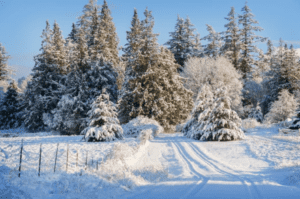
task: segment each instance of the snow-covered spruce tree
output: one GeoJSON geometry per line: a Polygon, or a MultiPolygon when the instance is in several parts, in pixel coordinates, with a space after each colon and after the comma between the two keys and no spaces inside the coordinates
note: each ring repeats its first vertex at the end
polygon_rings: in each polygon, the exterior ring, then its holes
{"type": "Polygon", "coordinates": [[[19,96],[17,90],[18,89],[16,84],[13,80],[13,82],[11,82],[6,93],[5,93],[3,98],[0,102],[0,129],[7,129],[19,127],[21,125],[22,121],[19,114],[20,110],[20,103],[19,96]]]}
{"type": "Polygon", "coordinates": [[[124,48],[122,49],[124,53],[122,57],[124,60],[128,62],[128,66],[132,65],[129,63],[132,62],[134,60],[137,53],[140,49],[142,46],[141,33],[142,35],[142,29],[141,23],[138,16],[137,9],[134,9],[134,14],[131,23],[130,31],[126,31],[127,35],[127,37],[126,38],[128,43],[126,43],[124,48]]]}
{"type": "Polygon", "coordinates": [[[72,29],[66,40],[68,40],[68,39],[72,41],[72,42],[76,42],[77,38],[76,40],[76,36],[78,29],[75,24],[76,23],[72,23],[72,29]]]}
{"type": "Polygon", "coordinates": [[[99,29],[100,23],[99,18],[98,11],[97,7],[95,7],[91,14],[92,15],[91,18],[92,18],[91,25],[90,29],[91,29],[90,37],[88,41],[88,49],[90,58],[92,63],[95,63],[100,58],[101,54],[100,50],[101,46],[106,44],[100,44],[99,37],[99,29]]]}
{"type": "Polygon", "coordinates": [[[89,126],[82,131],[81,134],[84,135],[84,139],[87,141],[111,141],[117,139],[123,139],[123,130],[119,123],[119,119],[118,121],[117,116],[116,108],[113,103],[109,100],[109,96],[104,90],[100,96],[94,101],[92,105],[92,109],[88,112],[90,121],[89,126]]]}
{"type": "Polygon", "coordinates": [[[173,54],[174,54],[176,62],[182,67],[184,67],[184,63],[189,57],[194,56],[200,56],[201,52],[200,53],[201,49],[200,47],[201,45],[200,40],[198,35],[197,38],[194,34],[195,29],[188,16],[185,20],[178,15],[177,20],[177,22],[175,26],[175,31],[169,33],[171,38],[165,45],[169,46],[168,49],[170,49],[173,54]]]}
{"type": "Polygon", "coordinates": [[[288,90],[284,89],[280,91],[279,95],[278,100],[273,103],[269,112],[265,117],[265,122],[270,123],[275,123],[286,120],[286,119],[295,115],[297,110],[298,106],[297,100],[295,99],[293,94],[290,94],[288,90]]]}
{"type": "Polygon", "coordinates": [[[261,109],[260,105],[259,107],[259,102],[256,106],[257,107],[252,107],[249,114],[248,113],[248,118],[253,118],[257,121],[259,122],[263,122],[263,115],[261,109]]]}
{"type": "Polygon", "coordinates": [[[200,44],[199,40],[197,41],[198,38],[196,37],[194,33],[195,31],[194,25],[191,22],[190,18],[188,17],[187,17],[184,23],[185,32],[184,37],[185,49],[184,47],[185,60],[194,55],[194,54],[198,54],[201,52],[197,52],[196,49],[200,47],[196,45],[201,45],[200,44]],[[199,42],[198,44],[195,43],[198,42],[199,42]]]}
{"type": "Polygon", "coordinates": [[[146,72],[148,67],[153,63],[153,58],[158,52],[158,47],[157,38],[158,34],[153,33],[154,20],[151,12],[146,9],[144,13],[145,19],[139,22],[138,16],[136,11],[134,11],[134,15],[132,21],[132,25],[131,30],[127,32],[127,38],[128,42],[125,49],[125,59],[127,63],[124,82],[121,90],[119,96],[119,119],[122,124],[128,122],[132,119],[129,115],[132,109],[133,105],[133,97],[132,93],[135,88],[134,82],[137,78],[141,76],[146,72]]]}
{"type": "Polygon", "coordinates": [[[191,113],[191,117],[184,125],[182,129],[182,133],[186,136],[190,138],[199,137],[196,135],[201,134],[201,129],[199,129],[199,123],[200,125],[198,118],[200,114],[207,110],[211,108],[210,106],[213,104],[214,96],[212,89],[211,91],[211,86],[207,84],[204,84],[199,91],[196,101],[195,105],[191,113]]]}
{"type": "Polygon", "coordinates": [[[82,28],[80,29],[82,30],[86,40],[89,41],[91,37],[91,31],[92,17],[92,13],[95,9],[96,7],[98,10],[99,6],[97,4],[97,0],[89,0],[89,3],[84,6],[83,10],[83,14],[80,16],[79,16],[77,24],[78,28],[82,28]]]}
{"type": "Polygon", "coordinates": [[[79,134],[87,126],[88,122],[88,116],[87,114],[90,109],[90,105],[92,100],[93,100],[90,96],[89,89],[86,81],[84,76],[79,69],[74,67],[70,73],[66,77],[64,84],[64,88],[63,92],[64,94],[59,101],[56,108],[49,113],[43,113],[43,119],[46,125],[53,130],[58,131],[62,134],[70,135],[75,134],[79,134]]]}
{"type": "Polygon", "coordinates": [[[57,68],[58,67],[60,74],[66,74],[67,68],[66,69],[67,64],[67,60],[66,55],[67,57],[67,52],[65,46],[66,41],[65,40],[62,35],[62,33],[59,26],[57,22],[55,21],[53,26],[53,30],[52,41],[53,48],[51,52],[49,52],[53,57],[53,64],[56,64],[57,68]]]}
{"type": "Polygon", "coordinates": [[[175,31],[169,33],[171,38],[168,42],[167,42],[164,44],[170,46],[168,47],[174,55],[176,62],[183,67],[185,59],[186,58],[184,54],[185,43],[184,40],[185,29],[184,24],[184,19],[182,18],[178,15],[177,18],[177,22],[175,26],[175,31]]]}
{"type": "Polygon", "coordinates": [[[76,44],[76,48],[74,49],[74,53],[72,57],[73,61],[72,60],[72,65],[71,67],[75,70],[80,70],[81,73],[85,73],[89,70],[91,69],[91,65],[90,58],[88,52],[88,48],[86,36],[85,37],[84,30],[81,28],[79,28],[79,29],[76,36],[77,40],[76,44]]]}
{"type": "MultiPolygon", "coordinates": [[[[124,79],[120,93],[120,97],[121,96],[130,90],[129,84],[129,80],[135,78],[136,74],[134,70],[131,69],[134,65],[137,59],[139,50],[140,50],[143,44],[142,41],[142,34],[143,28],[139,19],[138,14],[136,9],[134,9],[134,14],[131,22],[131,26],[130,31],[127,31],[127,36],[126,38],[128,43],[126,43],[124,48],[122,49],[125,53],[121,56],[124,61],[125,67],[124,79]]],[[[124,114],[127,115],[129,114],[124,114]]]]}
{"type": "Polygon", "coordinates": [[[8,69],[9,71],[8,67],[7,62],[9,58],[9,56],[8,56],[4,46],[0,43],[0,81],[5,81],[8,77],[7,78],[8,74],[8,69]]]}
{"type": "Polygon", "coordinates": [[[239,15],[239,23],[242,27],[240,30],[240,41],[241,55],[239,63],[239,69],[242,73],[243,74],[243,78],[246,79],[248,74],[253,70],[251,69],[255,62],[254,53],[257,53],[257,48],[256,43],[258,42],[262,42],[266,40],[266,38],[259,36],[255,34],[255,31],[260,31],[264,30],[258,26],[254,25],[259,23],[255,20],[254,21],[254,16],[251,12],[251,10],[248,6],[246,1],[245,5],[242,9],[242,15],[239,15]]]}
{"type": "Polygon", "coordinates": [[[242,139],[244,138],[244,133],[241,129],[241,120],[235,111],[231,110],[231,100],[228,96],[226,88],[222,88],[215,92],[215,98],[212,110],[203,112],[199,117],[198,120],[202,121],[203,119],[203,124],[199,124],[202,126],[202,130],[203,134],[201,135],[200,139],[204,141],[228,141],[242,139]]]}
{"type": "Polygon", "coordinates": [[[101,59],[89,70],[85,76],[89,89],[90,97],[95,98],[100,95],[103,89],[105,88],[108,95],[109,95],[112,102],[115,103],[117,102],[118,95],[117,80],[118,74],[115,70],[110,62],[106,62],[103,58],[99,58],[101,59]]]}
{"type": "Polygon", "coordinates": [[[290,92],[294,93],[295,91],[300,89],[299,87],[300,77],[300,67],[299,58],[296,54],[296,52],[293,46],[294,45],[291,45],[288,51],[287,58],[287,67],[289,71],[288,74],[288,80],[290,84],[291,90],[290,88],[290,92]]]}
{"type": "Polygon", "coordinates": [[[226,31],[225,31],[222,33],[223,35],[222,39],[224,40],[224,45],[222,46],[221,53],[222,54],[230,60],[234,67],[238,70],[239,68],[238,64],[240,51],[239,44],[240,41],[239,28],[236,22],[237,20],[236,16],[235,9],[234,7],[231,7],[231,10],[225,19],[229,21],[227,22],[229,23],[225,24],[226,31]]]}
{"type": "Polygon", "coordinates": [[[184,87],[181,79],[177,72],[179,65],[176,64],[173,54],[168,50],[162,47],[161,48],[154,58],[152,57],[153,61],[152,65],[147,70],[144,74],[131,81],[131,85],[135,88],[132,93],[133,99],[133,105],[130,114],[130,118],[135,118],[140,115],[142,115],[155,120],[159,122],[164,128],[169,129],[171,125],[175,125],[184,121],[189,114],[193,106],[193,102],[192,97],[193,93],[185,88],[184,87]]]}
{"type": "Polygon", "coordinates": [[[46,23],[46,27],[43,32],[42,37],[43,38],[42,42],[41,53],[34,58],[35,64],[32,75],[32,80],[28,86],[26,90],[27,94],[25,94],[25,104],[27,105],[25,109],[24,122],[26,127],[30,130],[39,130],[44,129],[45,125],[42,119],[42,113],[49,113],[56,107],[58,100],[59,102],[62,87],[61,86],[60,81],[62,77],[61,70],[59,66],[59,61],[56,57],[55,52],[56,52],[55,47],[53,40],[53,32],[50,28],[48,21],[46,23]]]}
{"type": "Polygon", "coordinates": [[[201,39],[206,40],[209,42],[208,44],[204,46],[204,53],[206,56],[215,58],[220,55],[221,52],[222,42],[221,38],[220,33],[216,32],[211,25],[206,24],[207,28],[207,30],[209,33],[209,34],[201,39]]]}
{"type": "Polygon", "coordinates": [[[106,0],[104,0],[101,11],[100,15],[99,34],[100,51],[101,53],[103,58],[107,61],[111,62],[113,66],[117,66],[119,62],[119,56],[118,47],[119,39],[117,35],[115,26],[113,22],[113,18],[112,18],[110,9],[108,7],[106,0]]]}
{"type": "Polygon", "coordinates": [[[243,85],[239,78],[241,77],[237,71],[233,66],[229,60],[223,57],[219,57],[215,59],[205,57],[207,58],[190,58],[185,64],[184,70],[180,75],[185,78],[186,78],[185,87],[193,91],[194,93],[194,99],[196,98],[201,87],[205,84],[209,84],[212,88],[212,90],[216,90],[222,86],[226,86],[228,90],[228,94],[232,101],[232,108],[237,112],[241,104],[241,92],[243,85]]]}

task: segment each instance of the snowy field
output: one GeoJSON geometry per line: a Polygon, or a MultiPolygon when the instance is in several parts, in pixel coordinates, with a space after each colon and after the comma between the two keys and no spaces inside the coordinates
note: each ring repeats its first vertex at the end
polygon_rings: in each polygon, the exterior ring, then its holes
{"type": "Polygon", "coordinates": [[[14,198],[269,198],[299,198],[300,194],[300,136],[298,132],[286,135],[277,132],[279,127],[274,126],[262,126],[247,130],[245,140],[228,142],[201,142],[183,137],[180,133],[168,134],[161,134],[154,139],[142,144],[135,138],[127,138],[121,141],[100,143],[87,143],[81,141],[82,136],[62,136],[45,133],[32,134],[26,133],[8,133],[2,130],[0,134],[0,197],[14,198]],[[21,139],[24,139],[24,146],[21,178],[17,176],[20,154],[21,139]],[[42,152],[41,173],[38,177],[38,164],[40,145],[42,143],[42,152]],[[57,165],[57,171],[53,172],[57,143],[59,143],[57,165]],[[69,144],[68,171],[66,167],[67,153],[67,144],[69,144]],[[88,167],[85,166],[88,151],[88,167]],[[77,150],[79,159],[76,168],[77,150]],[[98,160],[98,169],[96,164],[98,160]]]}

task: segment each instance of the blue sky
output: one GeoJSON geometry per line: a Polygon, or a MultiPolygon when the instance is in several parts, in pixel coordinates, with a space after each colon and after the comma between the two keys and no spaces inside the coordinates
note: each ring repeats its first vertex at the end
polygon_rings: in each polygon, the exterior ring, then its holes
{"type": "MultiPolygon", "coordinates": [[[[45,22],[47,18],[52,25],[55,19],[60,26],[65,38],[71,30],[72,23],[77,21],[77,16],[81,15],[83,6],[88,3],[88,0],[0,0],[0,41],[6,48],[11,57],[9,64],[17,69],[16,78],[29,75],[34,64],[33,60],[33,56],[39,53],[41,42],[40,36],[45,26],[45,22]]],[[[230,7],[234,6],[238,14],[246,1],[242,0],[184,0],[107,0],[112,12],[118,35],[122,46],[126,43],[126,31],[129,29],[134,7],[137,8],[140,18],[143,18],[143,11],[148,6],[149,10],[152,10],[155,21],[155,25],[154,32],[160,34],[158,40],[160,44],[164,44],[169,38],[169,32],[173,31],[178,14],[183,17],[189,16],[195,27],[202,37],[207,35],[205,23],[213,26],[216,31],[224,31],[225,18],[230,11],[230,7]]],[[[299,47],[298,42],[300,43],[300,1],[296,0],[248,0],[248,4],[255,16],[255,19],[259,21],[259,25],[265,30],[258,34],[262,36],[268,37],[275,42],[279,40],[280,36],[284,40],[294,44],[294,46],[299,47]]],[[[261,43],[260,47],[265,49],[265,45],[261,43]]],[[[98,0],[100,6],[104,1],[98,0]]]]}

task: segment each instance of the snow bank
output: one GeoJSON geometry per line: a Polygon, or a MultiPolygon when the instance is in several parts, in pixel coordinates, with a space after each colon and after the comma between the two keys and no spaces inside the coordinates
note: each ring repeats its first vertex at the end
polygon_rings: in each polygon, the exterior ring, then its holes
{"type": "Polygon", "coordinates": [[[143,136],[149,136],[150,133],[149,133],[151,130],[151,134],[150,138],[156,137],[159,134],[164,132],[164,128],[156,121],[152,119],[146,118],[148,117],[139,116],[138,117],[132,120],[128,123],[124,125],[122,125],[123,131],[125,136],[130,137],[140,137],[140,134],[143,134],[143,136]]]}

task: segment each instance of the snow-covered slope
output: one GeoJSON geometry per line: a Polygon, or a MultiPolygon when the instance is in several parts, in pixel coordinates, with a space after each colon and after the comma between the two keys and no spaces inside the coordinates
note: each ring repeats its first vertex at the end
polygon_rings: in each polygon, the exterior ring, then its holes
{"type": "Polygon", "coordinates": [[[227,142],[203,142],[189,139],[178,133],[172,134],[162,134],[138,148],[139,142],[133,138],[128,138],[122,141],[106,143],[92,143],[80,142],[81,136],[54,136],[24,137],[24,171],[19,179],[12,170],[18,166],[19,148],[22,137],[12,138],[0,138],[0,195],[16,193],[28,198],[166,198],[272,198],[299,198],[300,192],[300,137],[297,133],[290,135],[279,134],[277,126],[262,126],[252,129],[247,129],[246,140],[227,142]],[[76,166],[72,162],[67,173],[65,169],[66,159],[65,154],[67,143],[69,143],[70,151],[70,161],[74,162],[77,148],[81,151],[80,155],[83,159],[82,170],[76,171],[76,166]],[[37,176],[39,143],[43,143],[43,152],[50,154],[42,162],[41,178],[37,176]],[[89,165],[91,165],[91,157],[100,161],[98,173],[95,165],[84,171],[85,152],[90,151],[89,165]],[[59,159],[59,171],[53,175],[53,159],[57,142],[60,142],[59,159]],[[47,160],[49,165],[46,170],[47,160]]]}

